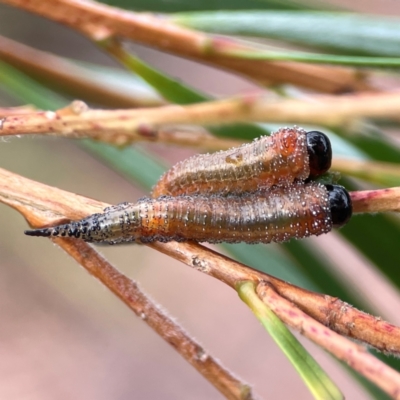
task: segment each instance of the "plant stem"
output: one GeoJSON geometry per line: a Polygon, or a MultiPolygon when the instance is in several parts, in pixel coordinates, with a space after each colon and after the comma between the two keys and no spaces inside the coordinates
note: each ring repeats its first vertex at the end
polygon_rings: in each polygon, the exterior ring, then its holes
{"type": "MultiPolygon", "coordinates": [[[[238,282],[246,281],[261,282],[268,282],[272,285],[279,295],[294,303],[299,308],[315,319],[339,333],[368,344],[384,352],[395,354],[400,354],[400,328],[380,319],[362,312],[336,298],[312,292],[290,284],[272,276],[246,266],[212,250],[195,243],[178,243],[174,242],[166,243],[155,242],[147,245],[199,271],[207,274],[234,288],[238,282]]],[[[31,226],[36,227],[53,226],[71,220],[78,220],[92,214],[100,212],[109,205],[36,182],[0,168],[0,201],[14,208],[27,218],[31,226]]],[[[355,199],[355,208],[359,207],[355,199]]],[[[357,192],[352,192],[352,197],[357,192]]]]}
{"type": "Polygon", "coordinates": [[[146,13],[135,13],[91,1],[79,0],[1,0],[1,2],[23,9],[68,26],[83,33],[96,41],[106,39],[114,36],[127,39],[181,56],[193,59],[235,72],[262,83],[274,84],[289,83],[321,91],[333,93],[340,93],[359,90],[369,90],[374,89],[364,79],[363,74],[349,68],[313,65],[293,62],[240,60],[229,56],[223,53],[228,49],[235,50],[251,50],[252,46],[246,46],[234,39],[216,38],[201,32],[180,27],[164,17],[156,16],[146,13]]]}

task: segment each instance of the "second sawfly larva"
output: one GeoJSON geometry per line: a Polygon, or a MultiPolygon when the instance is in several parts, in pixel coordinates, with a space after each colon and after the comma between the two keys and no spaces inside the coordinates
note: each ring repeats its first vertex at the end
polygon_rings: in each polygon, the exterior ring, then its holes
{"type": "Polygon", "coordinates": [[[343,187],[335,185],[307,184],[300,183],[285,187],[275,187],[266,191],[225,196],[163,196],[156,199],[144,198],[135,203],[125,203],[107,208],[101,213],[92,215],[79,221],[48,228],[26,231],[25,233],[32,236],[56,236],[80,238],[88,242],[103,242],[112,244],[131,241],[144,243],[155,241],[192,241],[213,243],[224,242],[234,243],[238,242],[255,243],[281,242],[294,238],[302,238],[329,232],[333,226],[340,226],[346,223],[351,216],[352,208],[350,196],[343,187]]]}
{"type": "Polygon", "coordinates": [[[262,188],[266,189],[276,185],[285,186],[292,184],[296,180],[303,181],[310,177],[316,177],[326,172],[331,166],[332,151],[330,141],[326,135],[317,131],[307,132],[300,128],[281,128],[270,136],[265,136],[250,143],[227,151],[223,151],[212,154],[201,154],[182,161],[174,166],[162,176],[153,189],[152,197],[156,198],[162,195],[168,195],[172,196],[200,194],[209,196],[213,194],[226,195],[230,193],[235,194],[246,192],[253,192],[262,188]]]}

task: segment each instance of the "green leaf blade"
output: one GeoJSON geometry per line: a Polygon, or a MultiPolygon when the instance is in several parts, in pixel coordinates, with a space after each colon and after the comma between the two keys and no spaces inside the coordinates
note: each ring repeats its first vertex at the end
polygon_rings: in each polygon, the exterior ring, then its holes
{"type": "Polygon", "coordinates": [[[259,298],[255,291],[255,286],[253,282],[242,282],[237,289],[240,297],[251,309],[278,346],[290,361],[316,399],[337,400],[344,398],[342,394],[338,388],[309,353],[305,349],[284,324],[259,298]]]}
{"type": "Polygon", "coordinates": [[[107,4],[136,11],[172,12],[181,11],[225,10],[270,9],[286,9],[291,10],[316,8],[325,9],[330,7],[324,5],[318,4],[318,2],[306,0],[301,1],[289,0],[248,0],[244,2],[241,0],[194,0],[190,1],[180,0],[171,1],[159,0],[135,0],[135,3],[130,0],[103,0],[100,2],[107,4]]]}
{"type": "Polygon", "coordinates": [[[173,15],[172,20],[183,26],[208,32],[221,34],[247,36],[275,39],[306,46],[338,52],[342,54],[386,56],[400,56],[400,33],[398,28],[400,20],[393,17],[369,16],[352,13],[293,11],[232,11],[179,13],[173,15]]]}

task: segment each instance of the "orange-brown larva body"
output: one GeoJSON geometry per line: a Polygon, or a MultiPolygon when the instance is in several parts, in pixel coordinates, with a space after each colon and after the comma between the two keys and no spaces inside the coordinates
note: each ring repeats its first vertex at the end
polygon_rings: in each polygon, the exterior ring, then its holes
{"type": "Polygon", "coordinates": [[[294,238],[302,238],[312,235],[318,235],[330,231],[332,227],[330,212],[326,190],[323,186],[315,185],[295,185],[288,189],[274,188],[270,190],[239,196],[232,195],[227,197],[215,196],[211,198],[200,196],[182,196],[177,198],[167,197],[146,204],[144,213],[149,218],[143,218],[141,225],[141,241],[148,241],[191,240],[210,243],[227,242],[233,243],[237,242],[256,243],[282,242],[294,238]]]}
{"type": "Polygon", "coordinates": [[[218,194],[253,192],[261,188],[269,188],[275,185],[287,186],[297,180],[306,180],[310,173],[305,130],[296,128],[282,128],[270,136],[263,137],[251,143],[227,151],[223,151],[212,154],[200,154],[178,163],[163,175],[153,189],[152,197],[156,198],[162,195],[169,195],[173,196],[197,194],[203,194],[207,195],[218,194]]]}
{"type": "Polygon", "coordinates": [[[289,187],[275,187],[267,191],[260,191],[250,194],[206,197],[202,196],[181,196],[175,197],[165,196],[155,199],[144,198],[136,203],[125,203],[105,209],[104,214],[95,214],[80,221],[52,228],[28,232],[28,234],[39,236],[67,236],[81,238],[89,242],[107,242],[112,244],[127,241],[147,242],[156,241],[184,241],[189,240],[214,243],[221,242],[233,243],[237,242],[256,243],[282,242],[294,238],[302,238],[312,235],[318,235],[330,231],[332,227],[331,209],[326,187],[318,184],[296,184],[289,187]]]}

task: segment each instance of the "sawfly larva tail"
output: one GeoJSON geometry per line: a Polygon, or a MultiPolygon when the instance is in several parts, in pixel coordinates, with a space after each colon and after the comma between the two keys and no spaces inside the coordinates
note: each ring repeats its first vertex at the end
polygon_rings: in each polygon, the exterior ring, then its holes
{"type": "Polygon", "coordinates": [[[331,145],[328,137],[323,133],[316,131],[307,132],[300,128],[281,128],[270,136],[264,136],[251,143],[232,149],[211,154],[200,154],[179,162],[163,175],[153,188],[152,197],[156,198],[165,195],[173,196],[199,194],[206,195],[219,194],[226,195],[230,193],[235,194],[245,192],[253,192],[259,189],[266,189],[275,185],[282,186],[288,186],[296,180],[304,180],[318,176],[326,172],[331,167],[332,152],[331,145]]]}
{"type": "Polygon", "coordinates": [[[296,184],[286,187],[275,187],[267,191],[261,191],[239,195],[205,197],[200,195],[171,197],[166,195],[156,199],[144,198],[135,203],[124,203],[107,208],[100,214],[95,214],[81,220],[54,227],[27,231],[25,233],[32,236],[56,236],[80,238],[88,242],[104,242],[112,244],[133,241],[144,243],[155,241],[189,241],[217,243],[222,242],[234,243],[238,242],[255,243],[284,242],[292,238],[302,238],[329,232],[333,226],[341,226],[347,222],[352,212],[351,200],[347,191],[341,186],[310,183],[308,184],[296,184]]]}

